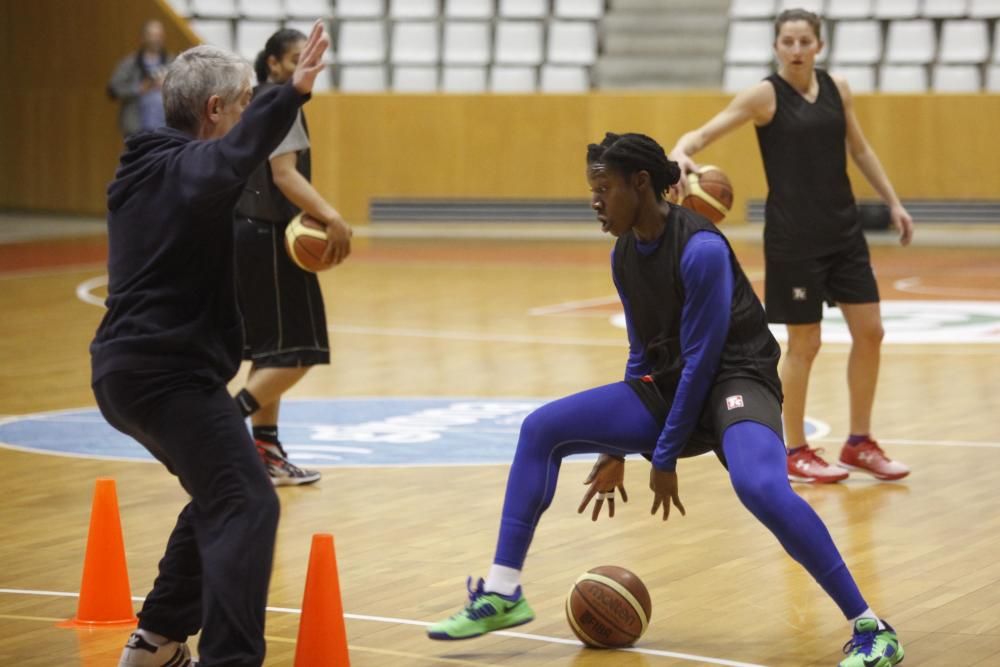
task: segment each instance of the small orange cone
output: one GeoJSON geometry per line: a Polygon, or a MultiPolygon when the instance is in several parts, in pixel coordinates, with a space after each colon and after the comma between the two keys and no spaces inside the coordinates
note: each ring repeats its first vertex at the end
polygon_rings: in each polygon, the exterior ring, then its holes
{"type": "Polygon", "coordinates": [[[60,624],[64,626],[81,626],[127,624],[134,624],[136,619],[132,603],[114,479],[101,478],[96,481],[77,613],[75,617],[60,624]]]}
{"type": "Polygon", "coordinates": [[[350,664],[334,547],[333,535],[328,534],[314,534],[313,536],[298,635],[294,667],[346,667],[350,664]]]}

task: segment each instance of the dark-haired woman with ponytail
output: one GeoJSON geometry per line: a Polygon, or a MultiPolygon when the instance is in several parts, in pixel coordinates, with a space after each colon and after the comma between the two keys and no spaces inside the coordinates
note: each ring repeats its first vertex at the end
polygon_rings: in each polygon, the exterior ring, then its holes
{"type": "Polygon", "coordinates": [[[544,405],[524,419],[508,480],[496,551],[488,576],[469,587],[469,603],[460,612],[428,628],[429,638],[445,640],[465,639],[529,622],[535,617],[521,590],[521,572],[537,522],[553,498],[562,459],[573,454],[596,453],[600,456],[584,483],[589,486],[578,509],[581,514],[596,495],[592,518],[596,521],[606,500],[610,517],[614,517],[616,491],[625,502],[624,456],[641,453],[652,461],[649,484],[654,496],[651,513],[667,520],[672,505],[685,514],[678,492],[677,459],[713,451],[726,467],[737,497],[776,537],[792,557],[804,566],[849,617],[871,613],[821,519],[791,488],[785,473],[785,451],[781,434],[781,385],[777,371],[780,349],[768,328],[764,311],[727,241],[710,221],[689,210],[664,201],[664,191],[679,181],[680,169],[654,140],[642,134],[607,134],[601,144],[590,144],[587,154],[587,174],[594,210],[603,230],[618,239],[611,254],[612,276],[625,312],[630,350],[624,380],[588,390],[544,405]]]}
{"type": "MultiPolygon", "coordinates": [[[[235,224],[237,285],[245,337],[244,359],[252,362],[246,386],[234,397],[243,415],[251,418],[256,447],[275,485],[301,485],[318,481],[321,473],[301,468],[291,463],[278,438],[278,419],[281,396],[304,376],[312,365],[329,364],[329,348],[323,300],[317,276],[298,268],[284,252],[284,232],[290,220],[301,210],[327,226],[328,242],[326,252],[337,265],[349,255],[352,231],[336,210],[311,185],[310,143],[304,115],[300,113],[290,132],[266,162],[252,175],[237,208],[235,224]]],[[[259,83],[254,96],[285,83],[294,71],[307,37],[297,30],[282,29],[272,35],[257,58],[254,67],[259,83]]]]}

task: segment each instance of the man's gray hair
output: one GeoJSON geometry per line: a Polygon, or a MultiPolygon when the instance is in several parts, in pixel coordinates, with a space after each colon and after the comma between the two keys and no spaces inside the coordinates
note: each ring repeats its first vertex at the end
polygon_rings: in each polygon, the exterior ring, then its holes
{"type": "Polygon", "coordinates": [[[227,104],[235,102],[248,86],[252,86],[254,74],[251,64],[236,54],[213,46],[199,45],[183,52],[169,65],[162,89],[166,126],[195,134],[200,126],[205,103],[213,95],[217,95],[227,104]]]}

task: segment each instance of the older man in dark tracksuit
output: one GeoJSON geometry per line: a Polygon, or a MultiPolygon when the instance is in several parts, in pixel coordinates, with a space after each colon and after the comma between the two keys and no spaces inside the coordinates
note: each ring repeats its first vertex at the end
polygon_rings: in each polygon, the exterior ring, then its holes
{"type": "Polygon", "coordinates": [[[317,23],[291,82],[249,103],[252,69],[236,55],[212,47],[198,46],[180,55],[169,69],[163,89],[168,127],[131,137],[108,193],[109,279],[108,311],[91,346],[94,392],[103,415],[113,426],[139,441],[178,478],[192,499],[180,514],[159,567],[159,574],[140,614],[139,628],[127,642],[119,665],[133,667],[190,666],[187,638],[201,630],[199,667],[262,665],[265,653],[264,614],[279,512],[276,494],[225,383],[238,371],[243,343],[235,295],[232,223],[234,207],[248,177],[287,133],[311,90],[329,39],[317,23]]]}

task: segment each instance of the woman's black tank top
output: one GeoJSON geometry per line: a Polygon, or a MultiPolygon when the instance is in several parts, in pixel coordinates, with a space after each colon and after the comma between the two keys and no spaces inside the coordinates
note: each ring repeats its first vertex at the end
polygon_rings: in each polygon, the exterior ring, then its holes
{"type": "Polygon", "coordinates": [[[783,261],[823,256],[840,250],[861,232],[856,205],[847,173],[846,124],[843,102],[836,84],[826,71],[815,69],[819,90],[816,101],[811,103],[776,73],[765,79],[773,85],[776,95],[776,109],[772,122],[756,129],[769,189],[765,211],[765,253],[769,259],[783,261]]]}

